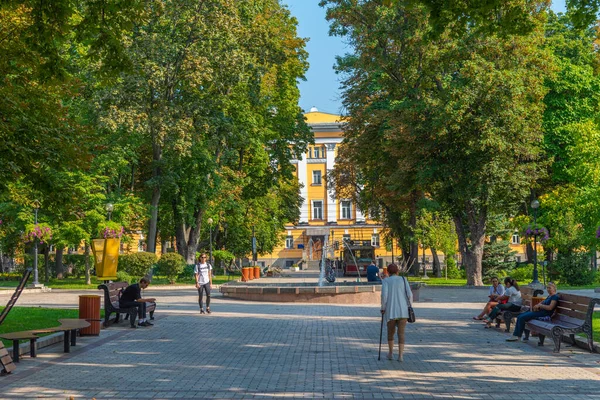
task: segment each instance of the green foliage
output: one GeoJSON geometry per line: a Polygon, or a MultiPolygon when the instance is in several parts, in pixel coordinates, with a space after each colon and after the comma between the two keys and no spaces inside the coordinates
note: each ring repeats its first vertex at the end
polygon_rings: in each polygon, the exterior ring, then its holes
{"type": "Polygon", "coordinates": [[[141,278],[147,275],[150,270],[157,262],[157,258],[154,253],[144,252],[138,252],[136,253],[120,255],[118,260],[119,264],[119,269],[125,272],[135,279],[141,278]]]}
{"type": "Polygon", "coordinates": [[[117,273],[116,277],[118,282],[124,282],[131,283],[133,282],[133,278],[127,272],[123,271],[117,271],[117,273]]]}
{"type": "Polygon", "coordinates": [[[171,283],[175,283],[178,276],[183,272],[186,265],[185,260],[180,254],[176,253],[166,253],[161,255],[161,256],[157,263],[157,273],[162,276],[166,276],[171,283]]]}
{"type": "Polygon", "coordinates": [[[215,250],[214,252],[213,250],[214,264],[216,264],[212,267],[219,266],[223,263],[226,267],[227,266],[234,260],[234,256],[231,252],[224,250],[215,250]]]}
{"type": "Polygon", "coordinates": [[[464,278],[464,271],[463,271],[458,267],[455,259],[451,257],[449,257],[445,259],[445,260],[447,271],[447,277],[450,279],[457,279],[464,278]]]}
{"type": "MultiPolygon", "coordinates": [[[[520,284],[524,284],[530,282],[533,276],[534,264],[526,264],[526,265],[515,268],[510,272],[510,276],[514,279],[520,284]]],[[[539,264],[537,268],[540,268],[539,264]]]]}
{"type": "Polygon", "coordinates": [[[63,254],[63,264],[67,273],[66,276],[72,276],[76,278],[79,278],[85,274],[85,255],[79,254],[63,254]]]}
{"type": "Polygon", "coordinates": [[[493,276],[501,277],[513,267],[514,263],[513,259],[516,252],[511,249],[508,240],[498,240],[487,242],[484,246],[484,253],[482,263],[483,278],[487,280],[493,276]]]}
{"type": "Polygon", "coordinates": [[[557,260],[552,263],[552,268],[560,274],[560,282],[568,285],[579,286],[588,285],[594,282],[595,276],[594,272],[590,269],[590,257],[589,253],[581,252],[574,252],[576,253],[564,254],[559,254],[557,260]]]}

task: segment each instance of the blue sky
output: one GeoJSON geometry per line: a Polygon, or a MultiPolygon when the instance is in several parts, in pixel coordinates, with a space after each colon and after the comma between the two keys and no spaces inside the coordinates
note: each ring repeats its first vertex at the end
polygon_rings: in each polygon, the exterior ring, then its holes
{"type": "MultiPolygon", "coordinates": [[[[318,6],[319,0],[282,0],[282,3],[287,5],[291,12],[298,20],[298,36],[310,39],[307,45],[310,67],[306,75],[306,81],[301,81],[299,85],[301,93],[300,107],[306,111],[315,106],[321,111],[337,114],[342,113],[339,86],[339,78],[333,69],[335,62],[335,57],[351,51],[342,38],[328,36],[329,24],[325,19],[325,10],[318,6]]],[[[555,12],[565,12],[565,0],[554,0],[552,7],[555,12]]]]}

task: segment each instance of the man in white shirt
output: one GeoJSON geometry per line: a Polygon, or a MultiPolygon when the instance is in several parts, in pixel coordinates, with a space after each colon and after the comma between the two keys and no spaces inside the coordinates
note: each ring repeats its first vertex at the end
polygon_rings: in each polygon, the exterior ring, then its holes
{"type": "Polygon", "coordinates": [[[204,315],[205,311],[203,308],[203,292],[206,291],[206,313],[211,314],[210,305],[210,294],[212,283],[212,267],[207,261],[206,253],[202,253],[199,258],[198,262],[195,266],[194,271],[196,283],[196,288],[198,289],[199,297],[199,301],[200,313],[204,315]]]}

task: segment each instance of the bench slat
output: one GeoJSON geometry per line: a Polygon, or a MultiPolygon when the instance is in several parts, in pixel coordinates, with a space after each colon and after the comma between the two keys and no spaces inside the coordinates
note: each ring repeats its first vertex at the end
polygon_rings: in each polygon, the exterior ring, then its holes
{"type": "Polygon", "coordinates": [[[568,302],[564,301],[559,301],[558,303],[558,307],[572,310],[579,311],[585,314],[587,311],[589,307],[589,303],[584,304],[568,302]]]}
{"type": "Polygon", "coordinates": [[[589,305],[591,298],[589,297],[579,295],[569,294],[559,293],[560,298],[562,301],[566,301],[572,303],[589,305]]]}
{"type": "Polygon", "coordinates": [[[12,358],[7,354],[1,357],[0,358],[0,365],[6,365],[10,363],[12,363],[12,358]]]}
{"type": "Polygon", "coordinates": [[[583,312],[569,310],[561,308],[557,308],[556,311],[556,315],[563,315],[579,320],[584,321],[586,318],[586,313],[581,313],[583,312]]]}

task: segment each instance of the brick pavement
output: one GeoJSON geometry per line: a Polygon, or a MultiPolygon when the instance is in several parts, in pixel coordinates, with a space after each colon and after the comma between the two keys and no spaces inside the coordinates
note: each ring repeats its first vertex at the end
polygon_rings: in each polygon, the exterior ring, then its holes
{"type": "MultiPolygon", "coordinates": [[[[600,398],[600,355],[566,347],[560,355],[553,355],[551,346],[539,348],[533,343],[506,343],[507,333],[487,329],[469,319],[482,304],[472,302],[477,297],[485,298],[485,290],[463,291],[448,289],[426,290],[421,296],[429,301],[415,304],[418,322],[408,326],[405,362],[377,360],[380,319],[377,305],[350,305],[251,303],[214,297],[211,315],[198,315],[195,291],[183,289],[171,294],[161,291],[147,292],[158,299],[160,307],[156,314],[161,316],[154,327],[134,330],[116,327],[105,330],[99,339],[81,338],[83,344],[67,355],[60,354],[61,345],[41,350],[39,359],[23,358],[15,375],[0,378],[0,399],[36,397],[64,398],[226,398],[241,399],[270,398],[484,398],[553,399],[600,398]]],[[[71,295],[49,302],[58,305],[71,295]]]]}

